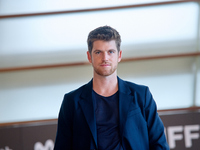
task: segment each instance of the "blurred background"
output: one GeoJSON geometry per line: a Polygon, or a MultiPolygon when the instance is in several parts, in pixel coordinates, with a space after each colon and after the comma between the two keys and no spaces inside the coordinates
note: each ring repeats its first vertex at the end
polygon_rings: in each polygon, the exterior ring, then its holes
{"type": "Polygon", "coordinates": [[[109,25],[118,30],[121,35],[123,56],[118,68],[118,77],[131,81],[135,83],[149,86],[152,93],[157,104],[158,110],[166,110],[195,107],[200,107],[200,41],[199,34],[200,20],[199,1],[186,1],[142,0],[98,0],[94,1],[90,0],[75,0],[71,1],[63,0],[36,0],[32,1],[22,0],[17,1],[7,0],[0,0],[0,123],[53,119],[57,118],[60,107],[64,94],[75,89],[91,80],[92,76],[92,67],[87,61],[86,53],[87,51],[87,36],[90,31],[99,26],[109,25]]]}

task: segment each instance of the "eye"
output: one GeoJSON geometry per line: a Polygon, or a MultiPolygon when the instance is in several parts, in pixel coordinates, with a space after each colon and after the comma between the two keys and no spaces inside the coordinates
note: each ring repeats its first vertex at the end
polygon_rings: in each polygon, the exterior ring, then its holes
{"type": "Polygon", "coordinates": [[[115,52],[112,50],[110,50],[109,53],[112,54],[115,52]]]}
{"type": "Polygon", "coordinates": [[[100,51],[96,51],[95,54],[100,54],[100,51]]]}

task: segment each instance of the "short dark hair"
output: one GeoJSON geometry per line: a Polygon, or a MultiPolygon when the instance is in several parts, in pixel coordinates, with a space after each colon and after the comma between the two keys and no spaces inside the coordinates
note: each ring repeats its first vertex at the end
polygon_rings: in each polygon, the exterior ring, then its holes
{"type": "Polygon", "coordinates": [[[116,45],[118,52],[120,51],[121,39],[121,37],[117,30],[116,30],[113,28],[109,26],[103,26],[99,27],[93,30],[89,33],[87,41],[88,46],[88,50],[91,54],[93,46],[93,42],[99,40],[108,41],[115,40],[116,44],[116,45]]]}

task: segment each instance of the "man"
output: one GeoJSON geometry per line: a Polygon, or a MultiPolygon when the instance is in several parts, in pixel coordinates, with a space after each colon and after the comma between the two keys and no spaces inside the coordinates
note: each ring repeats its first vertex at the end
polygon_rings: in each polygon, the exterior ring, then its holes
{"type": "Polygon", "coordinates": [[[54,150],[100,150],[168,150],[169,148],[165,137],[163,124],[158,115],[156,105],[150,92],[148,87],[134,84],[130,82],[124,81],[117,76],[117,67],[122,57],[122,52],[120,49],[121,39],[119,33],[114,29],[108,26],[102,26],[90,32],[88,38],[88,49],[87,56],[89,61],[93,67],[93,79],[88,83],[77,89],[65,95],[59,114],[57,135],[54,150]]]}

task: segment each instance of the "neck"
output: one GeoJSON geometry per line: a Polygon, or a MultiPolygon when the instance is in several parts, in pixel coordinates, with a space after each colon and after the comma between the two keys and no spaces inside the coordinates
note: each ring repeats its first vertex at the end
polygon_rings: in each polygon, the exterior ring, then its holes
{"type": "Polygon", "coordinates": [[[111,74],[113,75],[108,76],[104,76],[94,75],[93,80],[93,90],[100,95],[105,96],[110,96],[114,94],[118,91],[118,82],[116,73],[111,74]]]}

